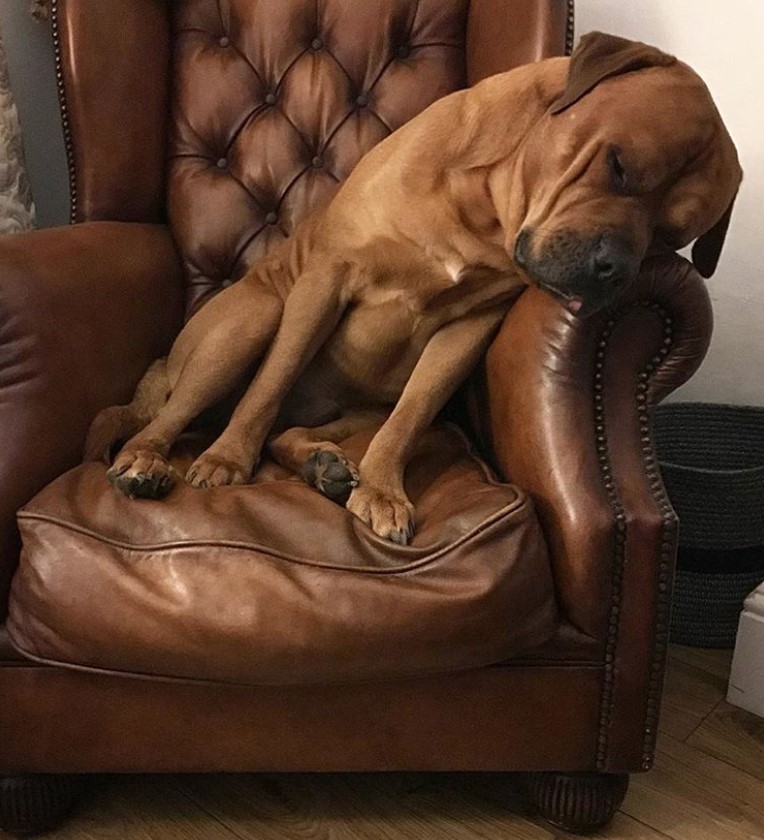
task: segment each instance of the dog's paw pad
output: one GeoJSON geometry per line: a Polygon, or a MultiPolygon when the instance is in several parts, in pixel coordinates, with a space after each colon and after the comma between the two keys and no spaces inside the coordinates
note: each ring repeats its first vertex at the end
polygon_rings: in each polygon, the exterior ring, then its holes
{"type": "Polygon", "coordinates": [[[355,466],[342,455],[329,449],[319,449],[312,453],[302,466],[302,476],[306,482],[331,500],[341,503],[346,501],[354,487],[358,486],[358,474],[355,466]]]}

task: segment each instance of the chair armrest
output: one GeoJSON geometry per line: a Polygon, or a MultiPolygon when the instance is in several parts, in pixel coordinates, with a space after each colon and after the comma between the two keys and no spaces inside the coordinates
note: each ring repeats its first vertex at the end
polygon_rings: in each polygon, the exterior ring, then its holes
{"type": "Polygon", "coordinates": [[[105,222],[42,230],[0,240],[0,521],[0,619],[4,614],[8,584],[18,559],[18,539],[14,513],[48,482],[78,462],[89,423],[101,407],[128,401],[137,382],[151,361],[165,353],[181,325],[183,309],[182,269],[167,228],[163,226],[105,222]]]}
{"type": "Polygon", "coordinates": [[[528,289],[513,307],[487,355],[482,400],[483,442],[492,452],[499,471],[532,495],[548,541],[561,610],[577,628],[601,641],[604,679],[598,747],[598,769],[649,766],[666,648],[677,522],[661,481],[651,437],[651,414],[654,405],[696,372],[708,348],[712,327],[710,301],[703,281],[688,261],[674,255],[648,260],[630,294],[618,311],[579,321],[543,292],[528,289]]]}

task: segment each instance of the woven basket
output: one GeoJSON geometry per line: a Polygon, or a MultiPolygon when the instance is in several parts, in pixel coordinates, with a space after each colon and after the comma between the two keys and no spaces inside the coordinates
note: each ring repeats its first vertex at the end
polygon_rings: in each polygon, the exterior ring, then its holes
{"type": "Polygon", "coordinates": [[[733,647],[743,600],[764,578],[764,408],[696,403],[673,403],[657,408],[654,424],[657,453],[668,494],[680,520],[680,543],[672,619],[672,639],[678,643],[708,647],[733,647]]]}

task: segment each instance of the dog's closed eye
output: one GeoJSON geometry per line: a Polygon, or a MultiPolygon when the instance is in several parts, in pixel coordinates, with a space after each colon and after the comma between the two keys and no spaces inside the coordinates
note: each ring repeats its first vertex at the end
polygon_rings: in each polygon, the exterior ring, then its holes
{"type": "Polygon", "coordinates": [[[621,158],[618,150],[612,147],[608,153],[608,165],[611,184],[615,191],[621,193],[628,193],[630,184],[626,169],[621,158]]]}

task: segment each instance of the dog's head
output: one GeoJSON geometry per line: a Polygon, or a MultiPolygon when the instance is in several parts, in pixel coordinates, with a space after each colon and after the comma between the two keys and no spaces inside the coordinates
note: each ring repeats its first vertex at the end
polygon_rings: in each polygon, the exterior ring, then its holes
{"type": "Polygon", "coordinates": [[[526,139],[521,158],[521,172],[529,203],[511,246],[515,261],[531,281],[561,299],[572,313],[585,316],[606,307],[634,280],[645,255],[682,248],[694,240],[693,261],[701,274],[709,278],[716,268],[742,174],[734,145],[704,84],[690,68],[653,47],[598,33],[585,36],[570,61],[566,88],[526,139]]]}

